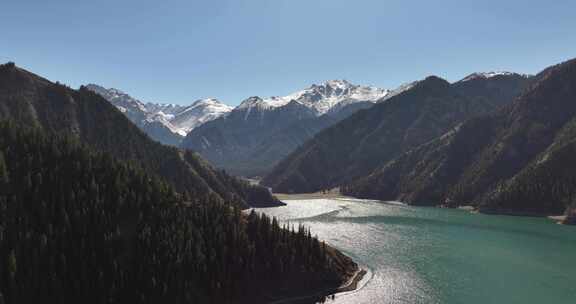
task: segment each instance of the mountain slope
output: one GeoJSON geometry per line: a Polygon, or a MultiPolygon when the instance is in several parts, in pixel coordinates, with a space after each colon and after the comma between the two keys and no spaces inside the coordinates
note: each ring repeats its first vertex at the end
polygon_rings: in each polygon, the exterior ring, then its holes
{"type": "Polygon", "coordinates": [[[428,144],[408,152],[387,164],[369,176],[345,187],[345,193],[357,196],[384,199],[397,199],[418,204],[437,204],[444,203],[451,205],[473,204],[485,212],[554,213],[562,212],[575,203],[576,195],[576,175],[571,168],[576,161],[576,59],[545,70],[535,77],[535,82],[512,103],[494,114],[481,117],[463,123],[460,127],[428,144]]]}
{"type": "Polygon", "coordinates": [[[41,127],[47,132],[55,134],[70,134],[97,150],[109,152],[120,159],[136,163],[148,171],[164,178],[180,192],[185,194],[189,199],[198,201],[210,198],[229,201],[244,206],[249,202],[255,204],[277,202],[266,189],[251,186],[246,182],[233,178],[220,171],[215,170],[196,155],[189,151],[181,151],[175,148],[162,145],[152,140],[134,125],[114,106],[99,95],[83,87],[77,91],[47,80],[10,64],[0,66],[0,119],[11,119],[22,124],[41,127]]]}
{"type": "Polygon", "coordinates": [[[433,76],[409,86],[399,94],[379,103],[371,109],[357,112],[348,118],[318,134],[283,160],[263,179],[262,183],[273,188],[277,192],[312,192],[341,185],[368,174],[375,168],[402,153],[433,139],[454,127],[459,123],[476,115],[492,111],[509,101],[515,95],[529,82],[529,77],[513,74],[487,78],[480,78],[451,84],[444,80],[433,76]]]}
{"type": "Polygon", "coordinates": [[[245,216],[237,209],[213,199],[193,203],[185,200],[169,185],[132,164],[120,161],[107,153],[96,152],[68,136],[51,136],[37,128],[17,127],[15,123],[0,122],[0,261],[0,299],[3,303],[269,303],[270,299],[296,293],[319,291],[319,300],[346,281],[357,266],[348,258],[322,244],[301,226],[295,231],[282,230],[276,220],[254,214],[245,216]]]}
{"type": "Polygon", "coordinates": [[[208,99],[203,99],[195,101],[192,105],[188,106],[173,114],[174,116],[170,119],[170,123],[179,130],[178,133],[183,136],[184,136],[195,128],[207,122],[218,118],[226,114],[232,110],[232,107],[225,105],[216,99],[210,98],[208,99]]]}
{"type": "Polygon", "coordinates": [[[228,115],[205,124],[191,131],[183,141],[182,146],[196,151],[216,166],[223,168],[234,174],[248,176],[259,176],[267,172],[281,159],[323,128],[333,124],[354,112],[372,106],[375,101],[388,95],[390,91],[369,87],[354,85],[342,80],[333,80],[320,85],[313,85],[306,89],[284,97],[272,97],[268,98],[252,97],[245,100],[228,115]]]}

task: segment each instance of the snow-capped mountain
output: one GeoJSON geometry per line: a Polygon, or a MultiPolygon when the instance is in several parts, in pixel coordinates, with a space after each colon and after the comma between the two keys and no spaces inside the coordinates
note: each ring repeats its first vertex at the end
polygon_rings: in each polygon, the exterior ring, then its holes
{"type": "Polygon", "coordinates": [[[520,74],[512,72],[502,71],[493,71],[489,72],[479,72],[473,73],[460,80],[460,82],[471,81],[469,80],[480,79],[488,79],[493,78],[499,76],[518,76],[526,78],[530,77],[530,75],[520,74]]]}
{"type": "Polygon", "coordinates": [[[265,98],[251,97],[242,102],[237,109],[244,109],[252,107],[257,107],[261,109],[266,109],[282,107],[293,101],[302,104],[310,109],[318,116],[325,114],[338,105],[341,107],[359,102],[375,102],[380,99],[385,97],[392,91],[369,86],[362,86],[352,84],[345,80],[332,80],[319,84],[315,84],[303,90],[298,91],[286,96],[276,96],[265,98]]]}
{"type": "Polygon", "coordinates": [[[213,120],[231,111],[233,108],[220,102],[217,99],[211,98],[201,99],[196,101],[191,105],[179,110],[170,120],[171,124],[179,130],[178,133],[184,136],[192,130],[206,122],[213,120]]]}
{"type": "Polygon", "coordinates": [[[171,119],[175,115],[186,108],[186,106],[174,104],[154,103],[149,102],[145,104],[147,111],[150,112],[154,113],[158,113],[162,112],[168,119],[171,119]]]}
{"type": "Polygon", "coordinates": [[[202,125],[190,131],[182,142],[181,147],[195,150],[215,165],[237,175],[258,176],[269,170],[280,160],[318,132],[334,124],[361,109],[369,108],[379,100],[385,98],[393,91],[367,86],[354,85],[344,80],[332,80],[319,84],[315,84],[303,90],[288,95],[263,98],[257,96],[249,97],[225,116],[202,125]]]}
{"type": "Polygon", "coordinates": [[[117,89],[112,88],[108,89],[94,84],[89,84],[85,87],[102,96],[114,105],[134,123],[138,126],[152,138],[165,144],[174,145],[179,145],[184,136],[192,129],[206,122],[217,118],[229,112],[232,108],[212,98],[198,100],[189,106],[185,106],[173,104],[151,103],[144,103],[117,89]]]}

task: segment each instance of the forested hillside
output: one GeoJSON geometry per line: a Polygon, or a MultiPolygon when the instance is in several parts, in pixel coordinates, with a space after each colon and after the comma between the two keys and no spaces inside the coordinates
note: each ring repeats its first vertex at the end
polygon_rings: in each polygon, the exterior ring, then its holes
{"type": "Polygon", "coordinates": [[[0,122],[0,264],[0,303],[262,303],[286,294],[335,287],[347,279],[350,270],[356,267],[353,262],[320,243],[303,226],[295,230],[282,229],[275,220],[254,213],[244,217],[239,209],[223,202],[216,196],[202,199],[177,193],[172,186],[141,169],[137,164],[120,161],[108,153],[94,151],[74,137],[50,135],[36,127],[18,127],[10,122],[0,122]]]}
{"type": "Polygon", "coordinates": [[[54,83],[17,67],[11,63],[0,66],[0,119],[11,119],[27,125],[40,127],[50,133],[71,135],[95,149],[108,152],[120,159],[134,162],[149,172],[157,174],[164,178],[180,192],[196,200],[202,200],[215,198],[224,201],[232,201],[245,208],[249,203],[260,205],[277,204],[277,200],[264,188],[251,186],[246,182],[230,177],[225,173],[215,170],[195,154],[159,144],[151,139],[134,125],[115,107],[99,95],[83,87],[78,90],[74,90],[58,83],[54,83]]]}

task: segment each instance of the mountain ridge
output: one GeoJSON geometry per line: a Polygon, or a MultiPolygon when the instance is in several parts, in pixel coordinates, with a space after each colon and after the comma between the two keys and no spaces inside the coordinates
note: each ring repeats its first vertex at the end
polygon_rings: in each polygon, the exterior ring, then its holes
{"type": "Polygon", "coordinates": [[[366,177],[344,187],[344,192],[355,196],[382,199],[396,199],[417,204],[445,204],[451,206],[471,204],[488,213],[513,213],[533,214],[570,212],[576,194],[573,190],[576,183],[576,176],[568,169],[570,164],[575,162],[576,122],[576,60],[570,60],[546,69],[534,77],[534,81],[510,104],[492,114],[481,116],[463,123],[456,129],[433,141],[401,155],[366,177]]]}
{"type": "Polygon", "coordinates": [[[389,94],[392,91],[369,86],[355,85],[345,80],[329,80],[319,84],[313,84],[309,87],[285,96],[274,96],[266,98],[255,96],[244,100],[237,108],[243,108],[256,105],[273,108],[284,106],[293,101],[295,101],[307,107],[314,112],[316,116],[323,115],[339,103],[344,102],[352,103],[357,102],[375,102],[389,94]]]}
{"type": "Polygon", "coordinates": [[[530,78],[516,75],[511,75],[503,78],[498,77],[451,83],[436,76],[430,76],[421,81],[414,82],[402,92],[376,105],[368,110],[360,111],[319,133],[285,158],[262,180],[262,184],[273,188],[275,192],[313,192],[338,186],[370,173],[375,168],[403,152],[414,148],[443,134],[461,122],[479,114],[489,112],[505,104],[525,86],[529,84],[530,78]]]}
{"type": "Polygon", "coordinates": [[[165,146],[151,139],[114,106],[100,95],[84,87],[74,90],[60,84],[51,82],[26,70],[17,67],[13,64],[0,65],[0,119],[17,121],[19,123],[39,127],[51,134],[72,135],[96,150],[107,152],[122,160],[136,163],[149,172],[162,177],[178,191],[193,200],[201,200],[207,198],[228,201],[246,208],[249,203],[258,204],[276,204],[278,201],[270,195],[266,189],[252,186],[245,182],[232,177],[219,170],[215,170],[197,155],[190,151],[181,151],[176,148],[165,146]]]}
{"type": "Polygon", "coordinates": [[[162,143],[174,146],[178,146],[186,134],[196,127],[206,122],[217,118],[229,112],[232,108],[213,98],[200,99],[187,106],[171,104],[151,103],[152,102],[145,103],[118,89],[112,88],[107,88],[94,84],[88,84],[85,87],[101,95],[114,105],[134,123],[154,139],[162,143]]]}

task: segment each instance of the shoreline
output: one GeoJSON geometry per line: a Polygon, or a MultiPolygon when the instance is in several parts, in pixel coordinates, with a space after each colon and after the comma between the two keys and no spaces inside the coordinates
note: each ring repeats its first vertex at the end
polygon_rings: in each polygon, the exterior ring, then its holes
{"type": "Polygon", "coordinates": [[[556,222],[558,224],[564,225],[568,225],[567,222],[567,216],[565,215],[559,215],[555,216],[553,215],[549,215],[551,216],[547,216],[547,218],[552,220],[556,222]]]}
{"type": "MultiPolygon", "coordinates": [[[[469,212],[475,214],[498,215],[529,217],[534,217],[547,218],[561,225],[576,225],[576,220],[570,220],[568,216],[564,214],[556,214],[533,212],[506,210],[482,210],[470,205],[465,205],[453,207],[448,207],[444,205],[432,206],[435,208],[442,208],[457,209],[469,212]]],[[[325,199],[356,199],[358,198],[342,195],[337,187],[326,192],[304,193],[294,194],[276,193],[272,194],[277,197],[280,201],[285,200],[302,200],[325,199]]],[[[418,205],[414,205],[406,204],[409,206],[419,207],[418,205]]]]}
{"type": "Polygon", "coordinates": [[[273,193],[274,196],[280,200],[295,200],[316,199],[324,199],[347,198],[354,198],[352,197],[341,194],[339,188],[334,188],[327,191],[322,192],[304,193],[273,193]]]}
{"type": "Polygon", "coordinates": [[[560,225],[574,225],[569,221],[569,217],[564,214],[553,214],[541,212],[528,212],[524,211],[504,210],[482,210],[476,207],[468,205],[453,207],[444,207],[440,206],[439,208],[452,208],[466,211],[473,214],[498,215],[518,217],[544,218],[551,220],[560,225]]]}
{"type": "Polygon", "coordinates": [[[359,282],[360,283],[367,273],[366,269],[359,268],[349,280],[342,286],[336,289],[334,293],[330,295],[335,295],[339,293],[348,292],[352,291],[357,290],[358,286],[359,282]]]}
{"type": "Polygon", "coordinates": [[[489,215],[495,215],[516,216],[523,217],[542,218],[546,218],[555,222],[560,225],[573,225],[568,220],[568,216],[564,214],[553,214],[541,212],[531,212],[508,210],[480,210],[475,208],[470,213],[477,213],[489,215]]]}
{"type": "Polygon", "coordinates": [[[329,288],[316,292],[312,294],[292,297],[283,299],[276,300],[268,303],[271,304],[298,304],[311,303],[307,301],[311,300],[315,301],[319,297],[324,297],[329,298],[338,294],[341,293],[353,291],[357,289],[359,284],[367,273],[367,271],[359,267],[353,275],[342,285],[334,289],[329,288]]]}
{"type": "MultiPolygon", "coordinates": [[[[349,292],[357,290],[361,281],[362,281],[368,272],[350,258],[336,248],[328,246],[338,254],[345,257],[355,264],[355,272],[343,283],[337,287],[329,287],[319,290],[313,291],[309,294],[294,296],[286,298],[274,300],[267,303],[274,304],[302,304],[315,303],[319,298],[324,297],[327,299],[341,293],[349,292]]],[[[288,194],[282,193],[272,193],[279,201],[290,200],[303,200],[328,199],[349,198],[353,199],[353,197],[344,196],[340,193],[339,188],[335,188],[328,191],[311,193],[288,194]]]]}

